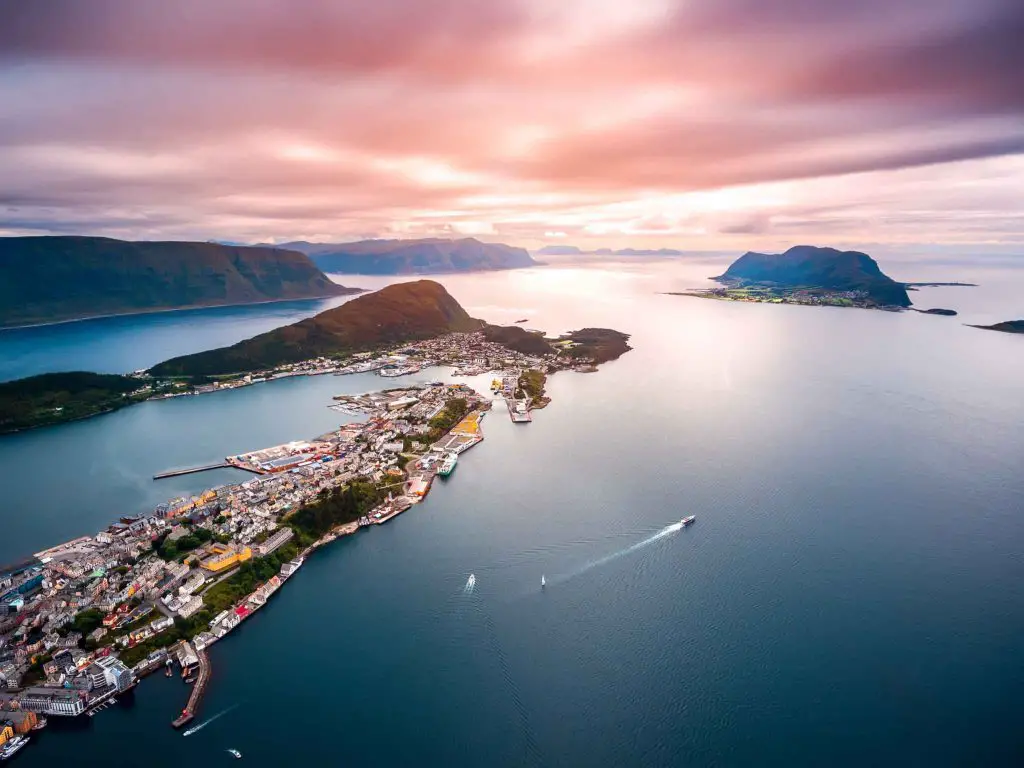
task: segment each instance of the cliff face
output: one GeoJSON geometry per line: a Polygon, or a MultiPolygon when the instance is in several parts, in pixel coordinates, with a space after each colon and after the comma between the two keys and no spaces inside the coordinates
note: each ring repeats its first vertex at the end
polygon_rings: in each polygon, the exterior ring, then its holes
{"type": "Polygon", "coordinates": [[[133,242],[94,237],[43,237],[0,238],[0,327],[93,317],[100,315],[331,296],[354,292],[331,281],[302,253],[275,248],[241,247],[199,242],[133,242]]]}
{"type": "Polygon", "coordinates": [[[462,239],[370,240],[341,244],[297,242],[287,243],[280,246],[304,252],[324,271],[351,274],[420,274],[509,269],[532,266],[536,263],[525,249],[499,244],[481,242],[473,238],[462,239]]]}
{"type": "Polygon", "coordinates": [[[817,287],[841,291],[864,290],[872,300],[880,304],[907,307],[911,303],[904,286],[885,275],[871,256],[860,252],[810,246],[796,246],[781,254],[747,253],[735,261],[718,280],[723,282],[768,284],[786,287],[817,287]]]}
{"type": "Polygon", "coordinates": [[[484,324],[474,320],[440,284],[427,280],[392,285],[358,298],[308,319],[280,328],[228,347],[176,358],[157,365],[150,371],[154,375],[212,375],[270,369],[275,366],[326,355],[374,349],[383,346],[433,337],[449,332],[478,330],[484,324]]]}

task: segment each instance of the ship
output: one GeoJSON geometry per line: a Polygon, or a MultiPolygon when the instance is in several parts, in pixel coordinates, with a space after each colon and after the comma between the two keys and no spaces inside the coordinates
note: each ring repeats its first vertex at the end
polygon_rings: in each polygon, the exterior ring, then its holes
{"type": "Polygon", "coordinates": [[[542,573],[541,582],[541,587],[543,590],[546,586],[546,580],[544,575],[542,573]]]}
{"type": "Polygon", "coordinates": [[[237,759],[241,759],[243,757],[242,756],[241,752],[236,749],[230,748],[227,751],[237,759]]]}
{"type": "Polygon", "coordinates": [[[691,515],[680,520],[681,525],[684,527],[691,525],[695,520],[695,516],[691,515]]]}
{"type": "Polygon", "coordinates": [[[48,723],[46,718],[40,715],[38,716],[36,724],[32,726],[31,730],[41,730],[47,727],[48,723]]]}
{"type": "Polygon", "coordinates": [[[12,738],[5,743],[0,749],[0,760],[6,760],[10,758],[24,747],[30,741],[29,737],[19,735],[12,738]]]}
{"type": "Polygon", "coordinates": [[[438,473],[444,477],[448,477],[454,469],[458,459],[457,454],[451,452],[446,455],[439,468],[438,473]]]}

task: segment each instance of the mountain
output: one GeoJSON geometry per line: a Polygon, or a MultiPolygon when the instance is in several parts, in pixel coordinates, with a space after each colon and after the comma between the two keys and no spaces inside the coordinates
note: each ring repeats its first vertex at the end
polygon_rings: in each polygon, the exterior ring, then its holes
{"type": "Polygon", "coordinates": [[[541,248],[536,252],[540,255],[579,255],[583,253],[579,247],[568,245],[548,245],[541,248]]]}
{"type": "Polygon", "coordinates": [[[1007,321],[985,326],[983,325],[976,325],[972,327],[990,330],[1012,333],[1017,333],[1024,334],[1024,320],[1014,320],[1012,321],[1007,321]]]}
{"type": "Polygon", "coordinates": [[[319,268],[327,272],[351,274],[422,274],[511,269],[534,266],[536,263],[525,249],[494,243],[484,243],[473,238],[456,239],[368,240],[349,243],[313,243],[298,241],[283,244],[279,247],[296,250],[308,255],[319,268]]]}
{"type": "Polygon", "coordinates": [[[785,287],[820,288],[837,291],[864,291],[869,299],[877,304],[907,307],[911,304],[904,285],[893,280],[883,273],[874,259],[864,253],[811,246],[795,246],[781,254],[768,254],[748,252],[732,263],[726,272],[715,279],[724,283],[738,285],[752,284],[785,287]]]}
{"type": "Polygon", "coordinates": [[[213,375],[270,369],[276,366],[328,355],[357,352],[409,341],[430,338],[450,332],[476,330],[483,326],[482,322],[471,318],[452,296],[438,283],[427,279],[389,286],[294,324],[265,333],[232,346],[180,357],[159,364],[149,371],[153,376],[182,375],[213,375]]]}
{"type": "Polygon", "coordinates": [[[132,242],[106,238],[76,236],[0,237],[0,327],[32,324],[116,314],[127,314],[162,310],[332,296],[358,291],[333,283],[303,253],[276,248],[227,246],[213,243],[185,242],[132,242]]]}

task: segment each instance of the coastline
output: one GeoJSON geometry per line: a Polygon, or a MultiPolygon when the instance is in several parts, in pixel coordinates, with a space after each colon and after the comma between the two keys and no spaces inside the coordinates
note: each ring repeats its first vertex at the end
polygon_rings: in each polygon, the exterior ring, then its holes
{"type": "Polygon", "coordinates": [[[346,290],[338,293],[303,297],[271,299],[249,302],[243,302],[200,304],[178,307],[143,309],[134,311],[96,315],[20,325],[0,325],[0,332],[26,329],[41,328],[96,320],[159,314],[226,307],[237,307],[254,306],[299,301],[314,301],[369,292],[370,289],[348,287],[338,285],[346,290]]]}
{"type": "MultiPolygon", "coordinates": [[[[97,661],[108,655],[130,688],[177,656],[188,683],[197,657],[201,673],[174,727],[186,724],[197,712],[210,675],[206,649],[264,606],[273,593],[301,567],[306,557],[338,538],[390,521],[426,499],[437,476],[449,476],[460,454],[485,440],[479,422],[496,401],[484,391],[459,383],[429,382],[387,387],[357,397],[367,418],[309,440],[301,440],[224,458],[226,464],[251,471],[257,476],[159,504],[153,513],[129,515],[93,536],[83,536],[44,550],[11,571],[5,595],[24,594],[17,623],[4,627],[4,640],[14,641],[13,628],[29,619],[46,629],[43,640],[19,636],[17,646],[24,649],[21,686],[0,694],[0,707],[20,706],[23,696],[50,696],[97,667],[97,661]],[[56,617],[65,595],[77,592],[90,598],[73,602],[63,618],[56,617]],[[76,668],[54,666],[64,652],[75,655],[76,668]]],[[[402,345],[401,363],[386,351],[340,370],[333,360],[328,371],[317,368],[327,360],[304,361],[314,370],[288,371],[285,376],[362,372],[363,367],[378,370],[384,379],[397,366],[408,374],[444,360],[456,376],[492,374],[516,383],[526,371],[581,370],[580,359],[562,348],[538,356],[521,353],[487,340],[482,332],[448,334],[416,343],[410,363],[408,344],[402,345]]],[[[114,691],[89,685],[80,696],[81,711],[39,710],[45,715],[71,715],[94,712],[114,691]]],[[[273,380],[269,376],[239,386],[273,380]]],[[[509,408],[512,422],[523,421],[509,408]]]]}

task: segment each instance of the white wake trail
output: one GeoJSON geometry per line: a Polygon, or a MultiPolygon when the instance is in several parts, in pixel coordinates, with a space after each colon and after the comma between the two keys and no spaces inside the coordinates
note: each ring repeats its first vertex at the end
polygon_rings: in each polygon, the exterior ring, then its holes
{"type": "Polygon", "coordinates": [[[682,522],[677,522],[669,525],[647,538],[626,548],[586,564],[579,569],[560,579],[562,581],[579,576],[589,571],[637,551],[665,537],[677,532],[683,528],[682,522]]]}

